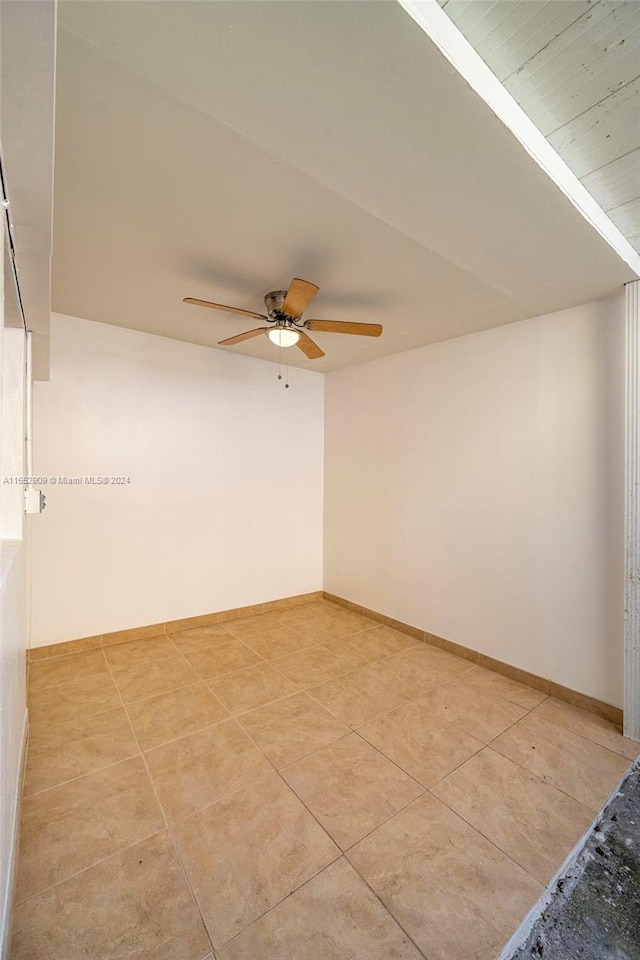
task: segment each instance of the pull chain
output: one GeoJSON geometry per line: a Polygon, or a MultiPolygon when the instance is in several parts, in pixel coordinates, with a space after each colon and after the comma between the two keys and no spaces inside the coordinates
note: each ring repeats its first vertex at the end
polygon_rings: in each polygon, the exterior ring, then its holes
{"type": "MultiPolygon", "coordinates": [[[[282,348],[280,344],[278,346],[278,374],[277,378],[279,382],[283,379],[282,372],[282,359],[281,361],[282,353],[281,355],[282,348]]],[[[288,376],[288,364],[285,363],[285,383],[284,385],[286,389],[289,389],[288,376]]]]}

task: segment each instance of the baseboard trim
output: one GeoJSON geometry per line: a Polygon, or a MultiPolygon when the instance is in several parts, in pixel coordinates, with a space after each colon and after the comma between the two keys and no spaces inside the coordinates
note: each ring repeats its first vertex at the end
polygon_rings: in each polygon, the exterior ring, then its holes
{"type": "Polygon", "coordinates": [[[28,710],[25,710],[23,725],[20,762],[20,766],[11,825],[12,835],[11,853],[4,904],[2,910],[2,917],[0,953],[1,960],[10,960],[9,955],[12,927],[12,910],[14,899],[17,873],[16,868],[18,856],[20,829],[20,812],[26,763],[28,732],[28,710]]]}
{"type": "Polygon", "coordinates": [[[54,644],[32,648],[28,652],[29,661],[34,661],[67,655],[92,649],[110,646],[128,641],[148,638],[180,630],[220,623],[230,620],[288,608],[323,598],[322,590],[309,593],[247,606],[133,628],[129,629],[61,642],[54,644]]]}
{"type": "Polygon", "coordinates": [[[400,631],[435,646],[453,653],[487,669],[524,684],[611,722],[622,728],[623,711],[619,708],[545,678],[491,657],[473,649],[438,636],[414,626],[405,623],[323,590],[324,598],[400,631]]]}

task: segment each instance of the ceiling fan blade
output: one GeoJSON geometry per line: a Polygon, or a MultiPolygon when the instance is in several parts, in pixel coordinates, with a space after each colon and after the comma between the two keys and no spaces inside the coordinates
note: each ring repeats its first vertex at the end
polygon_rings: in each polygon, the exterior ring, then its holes
{"type": "Polygon", "coordinates": [[[307,281],[296,278],[294,278],[291,283],[282,307],[282,312],[292,317],[299,318],[319,290],[318,286],[307,281]]]}
{"type": "Polygon", "coordinates": [[[242,342],[257,336],[270,328],[257,328],[234,336],[219,342],[219,345],[230,345],[242,342]]]}
{"type": "Polygon", "coordinates": [[[352,322],[329,321],[319,320],[308,320],[305,325],[310,330],[322,332],[329,332],[373,337],[377,337],[381,335],[383,328],[381,324],[372,324],[352,322]]]}
{"type": "Polygon", "coordinates": [[[201,306],[217,310],[227,312],[234,313],[253,318],[265,320],[268,318],[265,315],[249,311],[243,309],[216,303],[194,298],[184,298],[182,302],[186,303],[201,306]]]}
{"type": "Polygon", "coordinates": [[[300,338],[296,345],[308,358],[313,359],[319,358],[325,355],[324,351],[309,337],[304,333],[300,331],[300,338]]]}

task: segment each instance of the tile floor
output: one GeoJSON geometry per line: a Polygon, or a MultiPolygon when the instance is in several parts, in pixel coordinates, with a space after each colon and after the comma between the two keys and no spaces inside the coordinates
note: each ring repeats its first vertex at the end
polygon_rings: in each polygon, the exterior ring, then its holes
{"type": "Polygon", "coordinates": [[[607,722],[323,600],[290,609],[31,663],[29,736],[11,960],[421,960],[490,960],[498,954],[640,750],[607,722]]]}

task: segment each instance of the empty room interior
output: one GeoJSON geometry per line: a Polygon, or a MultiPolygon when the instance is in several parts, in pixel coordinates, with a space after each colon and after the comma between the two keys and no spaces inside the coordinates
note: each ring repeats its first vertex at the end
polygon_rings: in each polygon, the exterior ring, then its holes
{"type": "MultiPolygon", "coordinates": [[[[590,928],[581,953],[542,951],[538,925],[606,818],[610,797],[623,795],[640,751],[640,8],[636,0],[119,0],[0,0],[0,126],[3,202],[0,761],[2,960],[492,960],[530,957],[639,960],[623,939],[639,917],[620,906],[615,924],[574,909],[572,923],[590,928]]],[[[640,876],[618,873],[610,860],[611,905],[640,876]]]]}

